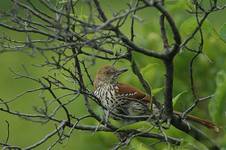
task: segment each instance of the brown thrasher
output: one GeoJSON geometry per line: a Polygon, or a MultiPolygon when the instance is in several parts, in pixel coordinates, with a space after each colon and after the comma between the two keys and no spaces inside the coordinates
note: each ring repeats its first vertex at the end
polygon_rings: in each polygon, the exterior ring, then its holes
{"type": "MultiPolygon", "coordinates": [[[[141,115],[150,114],[151,112],[149,109],[149,105],[152,101],[152,97],[149,96],[143,92],[130,85],[122,83],[117,82],[118,76],[127,71],[127,69],[117,69],[112,66],[108,65],[100,68],[96,75],[96,77],[94,83],[94,90],[95,88],[94,94],[99,100],[102,105],[105,109],[104,111],[105,113],[105,119],[108,119],[109,115],[115,118],[119,119],[112,114],[118,114],[130,116],[137,116],[141,115]]],[[[191,115],[187,115],[185,119],[198,123],[216,131],[218,130],[217,126],[215,124],[211,122],[191,115]]],[[[154,103],[152,107],[153,109],[152,114],[155,113],[160,113],[159,107],[155,106],[155,104],[154,103]]],[[[178,115],[182,114],[179,112],[174,112],[174,114],[178,115]]]]}

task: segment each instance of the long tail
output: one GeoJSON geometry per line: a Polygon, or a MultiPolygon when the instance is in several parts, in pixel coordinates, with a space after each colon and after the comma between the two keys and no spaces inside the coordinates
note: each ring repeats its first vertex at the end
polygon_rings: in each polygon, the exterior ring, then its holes
{"type": "MultiPolygon", "coordinates": [[[[207,120],[203,119],[200,118],[192,115],[187,115],[186,118],[188,120],[193,121],[202,125],[210,129],[212,129],[216,132],[219,132],[220,129],[219,128],[216,124],[207,120]]],[[[179,115],[180,115],[183,113],[174,111],[174,114],[179,115]]]]}

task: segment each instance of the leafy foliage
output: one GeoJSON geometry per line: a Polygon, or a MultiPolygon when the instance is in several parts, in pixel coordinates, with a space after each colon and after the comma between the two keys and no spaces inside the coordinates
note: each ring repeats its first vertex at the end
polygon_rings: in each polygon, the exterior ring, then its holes
{"type": "Polygon", "coordinates": [[[216,78],[216,85],[217,85],[214,98],[209,104],[209,111],[213,120],[217,122],[220,125],[226,125],[226,123],[224,119],[221,118],[225,118],[226,112],[226,91],[225,93],[226,85],[226,72],[222,70],[223,71],[218,72],[216,78]]]}
{"type": "Polygon", "coordinates": [[[223,41],[226,42],[226,23],[224,24],[223,25],[220,29],[219,34],[223,41]]]}
{"type": "MultiPolygon", "coordinates": [[[[225,122],[226,108],[226,70],[217,71],[221,69],[225,69],[226,63],[226,53],[225,49],[226,45],[226,25],[221,21],[225,21],[225,11],[214,15],[204,22],[202,30],[204,35],[204,52],[196,61],[194,73],[196,86],[200,95],[208,95],[215,91],[215,98],[209,102],[209,112],[206,106],[207,102],[194,110],[194,113],[203,118],[209,117],[206,114],[210,113],[213,120],[225,127],[225,122]],[[219,31],[217,36],[213,29],[219,31]],[[216,74],[216,88],[214,79],[216,74]],[[218,30],[218,26],[222,27],[218,30]]],[[[28,74],[39,76],[43,76],[49,73],[46,68],[42,67],[43,71],[37,72],[37,68],[32,70],[32,64],[37,64],[44,60],[38,56],[30,58],[20,54],[15,53],[12,55],[6,54],[0,55],[1,70],[0,87],[1,98],[12,97],[12,93],[18,93],[24,89],[28,89],[32,86],[30,82],[26,80],[19,82],[12,80],[12,76],[8,69],[9,67],[20,68],[20,64],[24,64],[29,69],[29,73],[22,69],[18,71],[24,71],[28,74]]],[[[194,54],[184,49],[179,54],[175,62],[174,95],[173,104],[176,109],[182,110],[192,103],[192,99],[190,89],[190,84],[188,72],[190,60],[194,54]],[[188,94],[184,94],[186,90],[188,94]],[[182,95],[184,99],[181,99],[182,95]]],[[[159,14],[151,10],[147,10],[137,13],[136,18],[145,18],[135,20],[136,43],[147,48],[161,50],[163,46],[161,44],[161,38],[159,28],[159,14]]],[[[23,147],[30,143],[42,138],[51,129],[55,128],[55,124],[48,123],[47,126],[28,124],[25,120],[15,118],[7,114],[1,112],[1,121],[8,120],[11,124],[10,131],[15,135],[10,138],[9,142],[23,147]],[[34,135],[33,130],[42,130],[34,135]],[[22,133],[26,130],[26,133],[22,133]]],[[[83,132],[75,131],[69,140],[60,145],[61,149],[108,149],[113,146],[117,141],[113,134],[104,132],[89,134],[91,133],[84,134],[83,132]]],[[[156,96],[160,96],[160,101],[163,101],[164,87],[163,89],[165,74],[164,65],[158,61],[134,53],[134,57],[138,63],[144,77],[152,87],[152,94],[156,96]]],[[[194,31],[197,21],[194,16],[188,18],[188,13],[185,11],[191,7],[190,1],[184,0],[179,1],[175,0],[170,1],[166,0],[166,8],[175,19],[176,24],[179,28],[184,40],[194,31]]],[[[127,1],[116,0],[112,1],[100,0],[109,18],[114,16],[127,6],[127,1]],[[119,11],[111,16],[115,10],[119,11]]],[[[18,101],[12,106],[19,110],[33,112],[33,106],[42,104],[39,100],[36,95],[31,95],[23,97],[22,101],[18,101]]],[[[152,147],[159,149],[168,149],[172,148],[164,145],[154,146],[150,145],[150,140],[144,144],[145,139],[136,139],[131,141],[131,148],[137,150],[146,150],[152,147]]],[[[190,147],[182,146],[177,149],[201,149],[197,143],[186,135],[174,129],[168,129],[169,133],[176,136],[184,139],[185,143],[189,143],[190,147]]],[[[86,108],[80,107],[85,105],[80,96],[76,101],[68,106],[72,114],[81,115],[86,114],[86,108]]],[[[78,15],[70,14],[70,15],[84,21],[90,19],[87,14],[89,8],[85,4],[88,0],[81,0],[80,9],[76,10],[78,15]]],[[[136,129],[141,129],[145,130],[153,127],[147,122],[140,122],[122,126],[119,130],[136,129]]],[[[132,84],[140,89],[143,89],[135,74],[130,73],[122,77],[123,82],[132,84]]],[[[90,58],[89,64],[96,64],[89,70],[93,79],[93,77],[97,68],[106,63],[113,63],[109,61],[95,61],[90,58]]],[[[7,33],[13,37],[24,40],[24,36],[10,32],[6,29],[1,28],[1,32],[7,33]]],[[[98,34],[87,30],[85,36],[90,41],[98,37],[98,34]]],[[[217,142],[221,141],[221,147],[226,148],[226,134],[223,135],[216,139],[217,142]]],[[[7,136],[5,125],[1,122],[0,127],[2,133],[0,138],[7,136]]],[[[129,35],[129,21],[125,19],[125,26],[122,26],[124,32],[129,35]]],[[[197,47],[199,37],[196,36],[188,46],[197,47]]],[[[121,66],[130,68],[129,63],[123,62],[116,62],[121,66]]],[[[172,32],[169,28],[168,24],[166,24],[167,35],[172,36],[172,32]]],[[[116,50],[121,49],[121,47],[108,46],[108,48],[116,50]]],[[[96,124],[94,120],[88,118],[85,122],[96,124]]],[[[93,52],[91,48],[86,47],[85,52],[93,52]]],[[[59,4],[65,4],[69,1],[61,0],[59,4]]],[[[10,8],[10,6],[6,0],[2,3],[10,8]]],[[[39,149],[44,149],[49,145],[45,145],[39,149]]],[[[58,116],[64,117],[61,111],[58,116]]],[[[73,62],[68,66],[72,68],[73,62]]],[[[97,20],[93,21],[101,25],[97,20]]],[[[59,79],[65,79],[62,75],[59,79]]],[[[56,92],[60,95],[65,93],[56,92]]],[[[1,18],[0,23],[5,20],[1,18]]],[[[57,75],[53,71],[53,76],[57,75]]],[[[84,82],[88,82],[87,77],[84,82]]],[[[208,130],[206,133],[211,134],[208,130]]],[[[92,85],[88,85],[90,86],[92,90],[92,85]]],[[[71,1],[76,2],[76,0],[71,1]]]]}

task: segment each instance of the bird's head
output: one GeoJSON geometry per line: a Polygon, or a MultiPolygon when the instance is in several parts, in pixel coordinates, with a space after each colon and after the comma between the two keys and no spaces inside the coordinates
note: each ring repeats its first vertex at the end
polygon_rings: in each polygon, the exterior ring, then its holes
{"type": "Polygon", "coordinates": [[[101,85],[106,84],[113,84],[117,82],[118,76],[127,71],[128,70],[124,68],[122,69],[116,69],[115,67],[108,65],[101,67],[97,73],[96,76],[94,83],[95,88],[96,88],[101,85]]]}

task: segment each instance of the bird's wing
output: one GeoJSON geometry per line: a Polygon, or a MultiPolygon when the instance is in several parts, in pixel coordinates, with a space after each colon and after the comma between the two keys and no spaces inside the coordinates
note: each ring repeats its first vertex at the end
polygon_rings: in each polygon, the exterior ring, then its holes
{"type": "Polygon", "coordinates": [[[122,83],[118,83],[117,86],[118,89],[116,90],[117,94],[122,96],[138,100],[141,100],[146,103],[149,103],[151,100],[150,96],[146,95],[145,93],[134,87],[130,85],[122,83]]]}

